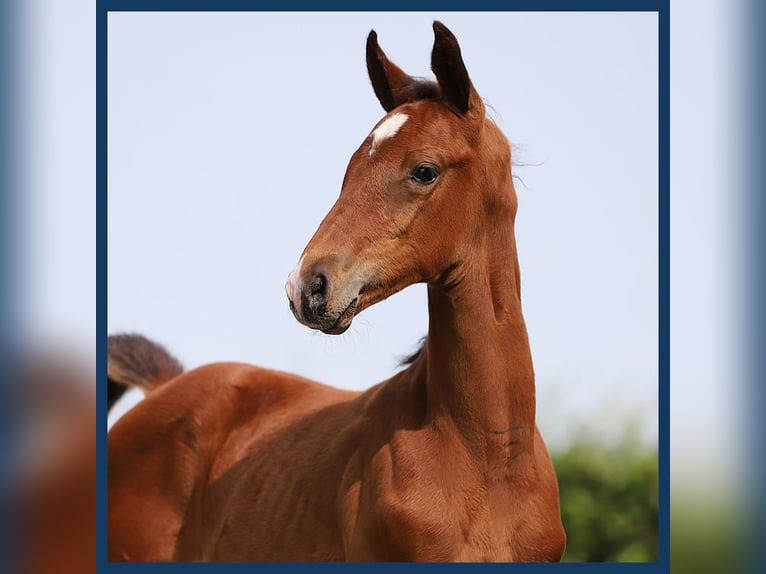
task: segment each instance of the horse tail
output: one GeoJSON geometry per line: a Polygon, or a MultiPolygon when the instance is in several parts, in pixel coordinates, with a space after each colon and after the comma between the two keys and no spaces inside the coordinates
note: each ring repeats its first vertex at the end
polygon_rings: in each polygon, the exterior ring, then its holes
{"type": "Polygon", "coordinates": [[[122,334],[108,336],[107,365],[108,393],[108,409],[131,387],[136,387],[146,393],[150,392],[164,383],[183,373],[184,369],[181,363],[162,346],[141,335],[135,334],[122,334]]]}

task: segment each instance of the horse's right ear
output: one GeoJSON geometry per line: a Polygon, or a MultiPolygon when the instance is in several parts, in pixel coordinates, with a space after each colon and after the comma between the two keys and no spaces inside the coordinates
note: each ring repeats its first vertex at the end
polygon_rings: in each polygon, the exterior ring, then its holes
{"type": "Polygon", "coordinates": [[[388,59],[379,46],[376,33],[373,29],[368,35],[366,49],[366,57],[368,73],[375,93],[382,106],[387,113],[401,103],[399,96],[403,93],[403,88],[414,81],[406,73],[388,59]]]}

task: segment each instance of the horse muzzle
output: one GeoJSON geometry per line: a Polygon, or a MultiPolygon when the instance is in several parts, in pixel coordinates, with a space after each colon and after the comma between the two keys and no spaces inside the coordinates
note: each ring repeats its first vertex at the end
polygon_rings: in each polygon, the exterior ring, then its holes
{"type": "Polygon", "coordinates": [[[334,289],[327,274],[320,271],[301,273],[302,266],[300,262],[297,267],[290,273],[285,288],[289,303],[289,307],[296,319],[307,327],[319,330],[326,334],[340,334],[346,331],[350,326],[358,307],[358,290],[348,289],[334,289]],[[304,281],[301,275],[307,275],[304,281]]]}

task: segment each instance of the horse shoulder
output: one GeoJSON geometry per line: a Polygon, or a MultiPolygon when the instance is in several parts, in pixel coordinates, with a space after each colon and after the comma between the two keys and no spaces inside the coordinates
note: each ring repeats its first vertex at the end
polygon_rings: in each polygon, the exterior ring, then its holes
{"type": "MultiPolygon", "coordinates": [[[[347,561],[448,561],[452,559],[461,537],[461,509],[448,499],[450,495],[444,480],[445,469],[441,468],[438,453],[442,446],[440,436],[415,416],[404,420],[392,420],[390,411],[387,416],[373,416],[366,423],[365,441],[358,448],[344,477],[341,503],[343,515],[342,519],[347,561]]],[[[405,401],[405,396],[395,398],[405,401]]],[[[392,389],[384,389],[385,394],[392,389]]]]}

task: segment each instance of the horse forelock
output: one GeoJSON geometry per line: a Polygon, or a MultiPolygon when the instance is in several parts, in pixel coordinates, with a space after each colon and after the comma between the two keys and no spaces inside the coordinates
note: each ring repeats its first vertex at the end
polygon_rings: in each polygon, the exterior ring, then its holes
{"type": "Polygon", "coordinates": [[[410,78],[409,82],[405,83],[402,87],[398,89],[395,95],[397,100],[402,103],[410,102],[429,99],[430,100],[441,99],[441,90],[436,82],[422,78],[410,78]]]}

